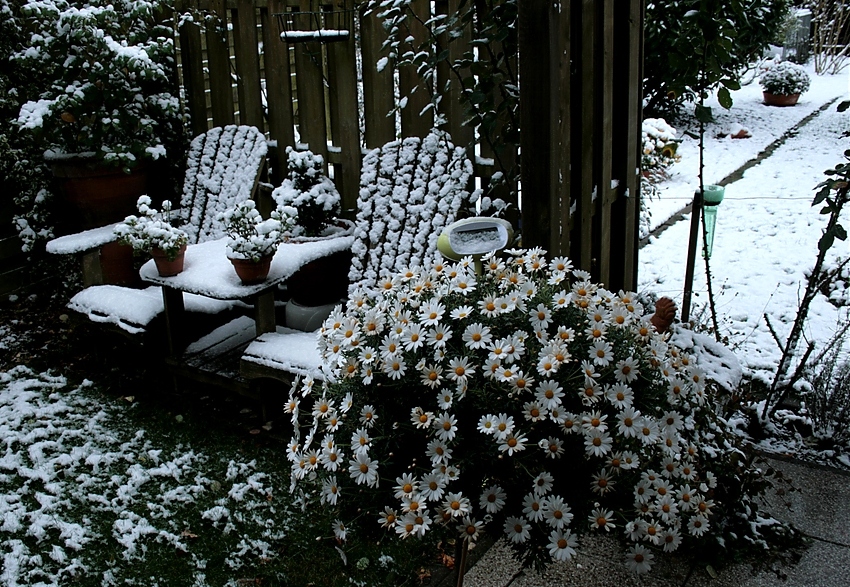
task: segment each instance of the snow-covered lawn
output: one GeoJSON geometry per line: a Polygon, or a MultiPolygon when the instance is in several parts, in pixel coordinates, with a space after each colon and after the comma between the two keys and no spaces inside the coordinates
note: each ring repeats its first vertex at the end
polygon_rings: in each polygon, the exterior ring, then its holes
{"type": "MultiPolygon", "coordinates": [[[[817,256],[817,243],[827,219],[811,206],[815,186],[826,178],[823,172],[844,161],[843,152],[850,147],[850,140],[843,135],[850,130],[850,114],[836,112],[836,102],[823,111],[763,161],[746,172],[742,179],[729,185],[719,210],[711,267],[721,332],[735,351],[749,375],[765,382],[771,381],[781,353],[767,327],[764,314],[769,316],[781,339],[787,337],[805,286],[806,277],[817,256]]],[[[718,123],[708,127],[706,147],[706,183],[717,182],[752,157],[806,115],[834,99],[847,97],[848,76],[813,76],[812,88],[795,108],[777,108],[762,105],[757,83],[734,93],[734,106],[727,112],[714,105],[718,123]],[[754,136],[748,139],[717,138],[717,134],[734,122],[746,127],[754,136]]],[[[639,290],[672,297],[681,303],[688,241],[689,222],[678,222],[640,250],[639,290]]],[[[686,136],[679,150],[683,161],[673,166],[670,180],[661,185],[662,198],[651,203],[654,226],[663,222],[670,214],[688,202],[697,186],[697,142],[686,136]]],[[[832,337],[848,310],[831,305],[824,296],[817,296],[810,313],[805,338],[823,344],[832,337]]],[[[698,257],[694,287],[696,305],[707,304],[707,288],[703,260],[698,257]]],[[[837,240],[828,257],[828,266],[848,256],[848,244],[837,240]]]]}

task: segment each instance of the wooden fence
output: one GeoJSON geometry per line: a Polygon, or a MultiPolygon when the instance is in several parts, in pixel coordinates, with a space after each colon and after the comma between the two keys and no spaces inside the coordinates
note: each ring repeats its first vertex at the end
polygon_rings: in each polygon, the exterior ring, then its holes
{"type": "MultiPolygon", "coordinates": [[[[612,288],[636,287],[641,79],[643,0],[520,0],[519,7],[520,64],[522,233],[524,246],[542,246],[553,253],[569,254],[575,263],[612,288]]],[[[181,73],[195,135],[211,126],[236,122],[259,126],[279,146],[271,155],[273,181],[278,181],[285,164],[285,146],[299,143],[324,156],[331,165],[346,208],[352,210],[356,201],[362,151],[396,138],[398,127],[402,136],[424,136],[433,124],[432,114],[419,115],[429,99],[424,91],[414,92],[406,108],[391,114],[398,94],[406,95],[421,82],[411,67],[399,68],[396,83],[392,67],[377,70],[384,33],[377,18],[357,11],[354,28],[357,34],[342,42],[284,44],[276,14],[289,10],[355,9],[355,0],[334,0],[333,5],[315,0],[187,0],[179,9],[192,8],[213,16],[184,23],[180,29],[181,73]],[[358,105],[358,91],[362,91],[362,111],[358,105]]],[[[458,146],[476,143],[473,129],[463,126],[459,93],[454,88],[442,101],[449,131],[458,146]]],[[[412,7],[424,20],[434,11],[442,13],[457,11],[459,0],[413,0],[412,7]]],[[[479,145],[475,168],[482,185],[489,185],[488,146],[479,145]]],[[[456,41],[447,45],[451,57],[459,56],[470,47],[456,41]]],[[[426,39],[423,27],[411,27],[412,36],[426,39]]],[[[444,69],[436,86],[442,88],[448,72],[444,69]]]]}

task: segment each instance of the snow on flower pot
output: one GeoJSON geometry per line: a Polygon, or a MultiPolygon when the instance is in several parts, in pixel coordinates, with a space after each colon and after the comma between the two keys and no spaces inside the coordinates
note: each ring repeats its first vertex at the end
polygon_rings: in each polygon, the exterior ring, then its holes
{"type": "Polygon", "coordinates": [[[266,255],[255,261],[251,259],[229,258],[236,272],[243,284],[250,285],[263,282],[268,276],[273,255],[266,255]]]}
{"type": "Polygon", "coordinates": [[[764,102],[767,105],[783,107],[796,105],[800,96],[799,93],[787,95],[785,94],[774,94],[767,92],[763,92],[764,102]]]}
{"type": "Polygon", "coordinates": [[[151,254],[153,258],[159,274],[162,277],[168,277],[177,275],[183,271],[186,246],[184,243],[177,251],[176,255],[171,258],[167,250],[156,247],[151,250],[151,254]]]}

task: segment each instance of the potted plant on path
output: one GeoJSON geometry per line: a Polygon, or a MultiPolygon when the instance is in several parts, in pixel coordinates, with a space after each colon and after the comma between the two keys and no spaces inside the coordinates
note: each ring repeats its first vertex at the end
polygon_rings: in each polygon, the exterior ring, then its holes
{"type": "MultiPolygon", "coordinates": [[[[340,218],[340,196],[332,180],[323,173],[323,157],[308,151],[299,152],[287,146],[288,162],[288,173],[281,186],[274,190],[272,196],[279,206],[287,206],[295,209],[297,213],[292,242],[296,243],[337,238],[351,234],[354,226],[352,222],[340,218]]],[[[287,281],[291,302],[287,307],[287,315],[302,310],[312,316],[312,308],[333,304],[346,297],[351,256],[348,250],[321,258],[307,264],[287,281]]]]}
{"type": "Polygon", "coordinates": [[[797,64],[789,62],[781,62],[767,69],[760,77],[760,83],[763,89],[764,103],[768,105],[779,106],[792,106],[796,104],[801,94],[809,90],[810,84],[810,78],[803,67],[797,64]]]}
{"type": "Polygon", "coordinates": [[[150,192],[146,174],[147,162],[168,157],[177,163],[183,139],[183,129],[176,89],[173,32],[161,17],[164,7],[161,0],[90,0],[84,9],[66,0],[33,0],[24,4],[21,10],[32,32],[31,43],[14,56],[17,62],[51,81],[45,90],[22,106],[17,121],[18,128],[31,133],[45,148],[45,156],[59,182],[72,215],[80,225],[71,230],[91,228],[118,221],[133,211],[133,204],[140,195],[150,192]]]}
{"type": "Polygon", "coordinates": [[[139,198],[137,204],[139,216],[131,215],[113,229],[115,233],[123,243],[131,246],[135,252],[151,253],[160,276],[166,277],[179,274],[183,269],[185,252],[189,237],[184,231],[173,226],[171,222],[172,204],[167,200],[162,203],[162,212],[151,207],[151,199],[146,195],[139,198]]]}
{"type": "Polygon", "coordinates": [[[228,256],[243,284],[253,284],[262,282],[268,276],[270,265],[278,246],[288,238],[294,221],[286,210],[274,210],[269,218],[264,220],[257,209],[254,200],[246,200],[218,215],[218,220],[224,224],[228,237],[228,256]]]}

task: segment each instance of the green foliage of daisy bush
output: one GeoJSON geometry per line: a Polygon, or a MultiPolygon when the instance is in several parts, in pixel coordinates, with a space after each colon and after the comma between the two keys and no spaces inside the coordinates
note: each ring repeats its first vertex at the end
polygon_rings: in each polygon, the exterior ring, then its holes
{"type": "Polygon", "coordinates": [[[381,540],[383,536],[477,540],[482,532],[504,537],[524,564],[540,567],[550,561],[571,559],[583,533],[615,534],[628,544],[627,564],[637,572],[647,572],[659,555],[694,546],[701,552],[722,547],[737,552],[742,544],[766,548],[767,533],[789,532],[788,528],[760,516],[752,497],[765,488],[763,476],[746,459],[713,406],[714,387],[694,358],[657,334],[634,293],[606,291],[562,257],[546,261],[541,250],[517,250],[484,259],[480,274],[471,259],[403,272],[378,284],[381,292],[354,292],[346,306],[332,313],[321,332],[323,355],[333,369],[324,385],[310,378],[295,380],[287,406],[297,430],[289,448],[293,487],[303,490],[308,508],[329,509],[337,519],[334,530],[340,540],[381,540]]]}

